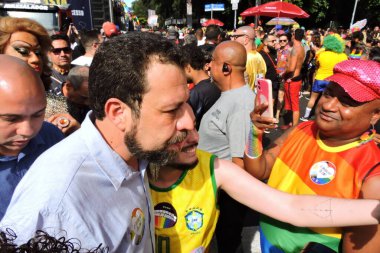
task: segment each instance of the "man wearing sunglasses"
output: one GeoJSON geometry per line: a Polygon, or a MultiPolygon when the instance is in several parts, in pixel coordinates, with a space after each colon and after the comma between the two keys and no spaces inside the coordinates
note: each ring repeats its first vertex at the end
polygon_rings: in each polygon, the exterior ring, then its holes
{"type": "Polygon", "coordinates": [[[263,48],[260,52],[265,62],[267,70],[265,76],[265,78],[271,80],[272,84],[272,91],[273,103],[275,109],[276,107],[279,88],[280,83],[279,78],[277,72],[277,51],[275,47],[276,46],[278,42],[277,38],[273,35],[269,34],[271,35],[265,35],[263,39],[263,44],[264,44],[263,48]]]}
{"type": "Polygon", "coordinates": [[[52,42],[51,47],[49,54],[49,58],[52,64],[52,68],[51,81],[52,79],[51,88],[52,92],[58,95],[62,95],[61,90],[62,84],[66,81],[68,73],[70,69],[72,57],[72,52],[68,36],[63,34],[56,34],[51,36],[52,42]]]}
{"type": "Polygon", "coordinates": [[[245,47],[247,53],[246,70],[244,74],[246,81],[253,90],[255,86],[256,75],[265,75],[266,71],[267,71],[265,62],[262,56],[256,51],[255,36],[255,32],[252,27],[248,26],[244,26],[239,28],[238,28],[234,34],[230,36],[232,41],[233,40],[241,44],[245,47]]]}

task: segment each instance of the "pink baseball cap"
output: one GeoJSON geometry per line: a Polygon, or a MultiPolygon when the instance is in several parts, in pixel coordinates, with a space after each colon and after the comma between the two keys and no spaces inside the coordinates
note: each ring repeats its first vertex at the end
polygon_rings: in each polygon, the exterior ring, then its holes
{"type": "Polygon", "coordinates": [[[338,84],[349,94],[351,98],[358,102],[367,102],[372,101],[376,99],[380,99],[380,63],[375,61],[367,60],[346,60],[335,65],[334,70],[334,74],[326,79],[326,80],[334,82],[338,84]]]}

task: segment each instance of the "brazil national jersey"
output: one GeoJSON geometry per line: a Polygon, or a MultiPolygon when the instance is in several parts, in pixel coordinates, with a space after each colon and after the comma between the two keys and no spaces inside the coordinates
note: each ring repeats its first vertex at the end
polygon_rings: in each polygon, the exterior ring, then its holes
{"type": "Polygon", "coordinates": [[[215,156],[201,150],[197,150],[197,155],[199,162],[197,166],[191,169],[184,171],[181,177],[170,187],[163,189],[151,185],[151,193],[154,206],[155,219],[156,253],[177,253],[181,252],[188,253],[199,253],[208,252],[208,250],[219,215],[219,211],[216,206],[217,187],[214,175],[214,162],[215,156]]]}
{"type": "MultiPolygon", "coordinates": [[[[272,170],[268,184],[273,187],[282,191],[294,194],[303,194],[329,196],[354,199],[358,198],[363,183],[367,178],[380,175],[380,152],[373,140],[364,144],[358,141],[337,147],[330,147],[324,144],[319,138],[315,122],[310,121],[301,124],[291,133],[285,142],[272,170]]],[[[325,245],[338,252],[342,232],[337,228],[301,228],[277,221],[263,215],[260,222],[262,253],[273,252],[279,253],[284,252],[299,252],[308,242],[317,242],[325,245]]]]}

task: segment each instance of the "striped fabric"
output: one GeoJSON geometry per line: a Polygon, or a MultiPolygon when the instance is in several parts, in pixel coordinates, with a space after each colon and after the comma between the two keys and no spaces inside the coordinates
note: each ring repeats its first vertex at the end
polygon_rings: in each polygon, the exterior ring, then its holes
{"type": "MultiPolygon", "coordinates": [[[[311,121],[301,124],[292,132],[286,141],[274,166],[268,184],[273,187],[282,191],[294,194],[305,194],[329,196],[355,199],[359,197],[359,193],[363,182],[366,178],[380,175],[380,151],[372,140],[364,144],[358,141],[337,147],[326,146],[319,138],[315,122],[311,121]]],[[[262,217],[260,222],[261,230],[261,240],[262,252],[298,252],[310,241],[321,243],[338,252],[341,235],[340,228],[301,228],[277,221],[267,217],[262,217]]],[[[327,215],[326,219],[331,218],[327,215]]]]}

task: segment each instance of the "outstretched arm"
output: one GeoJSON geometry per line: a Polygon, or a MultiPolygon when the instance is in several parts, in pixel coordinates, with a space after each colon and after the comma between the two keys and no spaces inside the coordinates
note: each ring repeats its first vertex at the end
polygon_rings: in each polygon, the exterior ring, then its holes
{"type": "Polygon", "coordinates": [[[341,199],[329,197],[306,195],[292,195],[277,190],[270,187],[249,175],[246,171],[242,170],[231,162],[217,159],[215,161],[215,174],[217,185],[226,192],[233,198],[243,204],[259,212],[278,220],[289,223],[296,226],[306,227],[323,227],[356,226],[363,225],[378,224],[380,219],[380,201],[374,200],[355,200],[341,199]]]}

